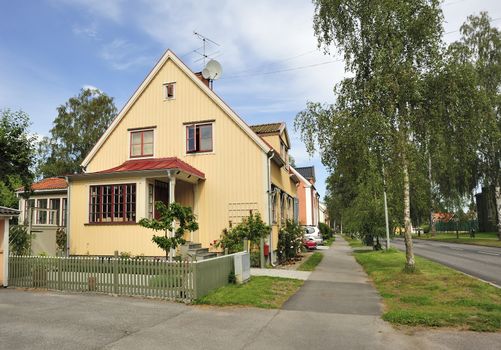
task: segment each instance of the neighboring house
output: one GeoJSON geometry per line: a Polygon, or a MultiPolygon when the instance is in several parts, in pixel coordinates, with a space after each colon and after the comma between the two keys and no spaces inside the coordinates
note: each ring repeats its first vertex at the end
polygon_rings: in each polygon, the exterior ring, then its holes
{"type": "Polygon", "coordinates": [[[330,226],[330,221],[327,207],[325,203],[319,202],[319,223],[323,223],[329,226],[330,226]]]}
{"type": "Polygon", "coordinates": [[[19,219],[20,224],[30,225],[34,236],[32,243],[32,253],[36,255],[43,253],[50,255],[55,255],[57,247],[56,242],[56,232],[58,228],[65,228],[67,219],[67,189],[68,185],[64,177],[47,178],[32,184],[31,188],[32,192],[27,200],[22,188],[18,189],[17,194],[19,198],[19,207],[21,211],[19,219]],[[31,213],[31,223],[30,220],[30,211],[31,213]]]}
{"type": "Polygon", "coordinates": [[[291,170],[295,173],[299,180],[297,191],[299,202],[299,222],[301,225],[314,226],[318,226],[320,211],[319,206],[320,200],[320,196],[315,187],[315,170],[313,166],[308,167],[298,167],[291,170]]]}
{"type": "Polygon", "coordinates": [[[279,134],[260,137],[229,107],[209,88],[206,80],[194,73],[169,50],[167,50],[81,164],[85,173],[67,176],[69,183],[68,200],[69,204],[68,231],[69,253],[73,255],[111,255],[117,250],[135,255],[160,256],[164,254],[151,240],[154,231],[138,226],[139,219],[158,217],[153,203],[160,201],[167,203],[176,202],[192,207],[200,229],[185,238],[206,247],[219,238],[223,229],[240,221],[252,211],[261,215],[264,221],[274,225],[274,230],[268,241],[276,251],[280,218],[294,215],[289,199],[296,199],[295,176],[290,177],[287,154],[289,146],[284,125],[279,134]],[[288,200],[288,211],[278,215],[279,206],[270,205],[275,198],[270,194],[279,193],[288,200]],[[279,144],[284,138],[287,144],[283,152],[279,144]]]}
{"type": "Polygon", "coordinates": [[[0,285],[6,287],[7,287],[8,283],[8,267],[9,245],[9,221],[10,219],[19,215],[19,211],[15,209],[0,206],[0,285]]]}

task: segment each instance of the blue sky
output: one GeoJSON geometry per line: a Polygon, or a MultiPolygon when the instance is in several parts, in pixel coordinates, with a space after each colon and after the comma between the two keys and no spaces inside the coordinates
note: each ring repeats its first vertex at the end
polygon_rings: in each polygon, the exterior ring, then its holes
{"type": "MultiPolygon", "coordinates": [[[[214,84],[216,92],[249,124],[286,121],[292,141],[292,153],[298,166],[315,165],[318,185],[322,197],[325,193],[326,172],[317,154],[310,158],[293,127],[294,116],[305,107],[307,101],[334,102],[333,86],[345,76],[343,64],[331,56],[326,56],[317,50],[312,28],[313,5],[308,0],[267,1],[263,0],[245,1],[146,0],[142,1],[107,0],[52,0],[14,1],[0,0],[0,108],[23,109],[32,119],[32,132],[42,135],[48,135],[58,107],[85,86],[96,87],[113,97],[118,108],[123,105],[166,49],[170,48],[194,71],[200,71],[203,65],[195,51],[202,44],[193,34],[194,29],[221,44],[207,48],[223,66],[223,77],[214,84]]],[[[443,4],[445,19],[445,40],[449,42],[458,38],[457,31],[468,15],[484,10],[489,12],[492,18],[501,18],[501,2],[494,0],[445,0],[443,4]]]]}

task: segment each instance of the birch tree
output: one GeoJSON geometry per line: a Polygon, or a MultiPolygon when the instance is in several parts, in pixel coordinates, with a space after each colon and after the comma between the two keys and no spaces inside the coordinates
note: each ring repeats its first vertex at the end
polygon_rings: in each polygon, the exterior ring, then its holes
{"type": "MultiPolygon", "coordinates": [[[[417,111],[420,107],[423,84],[423,75],[431,69],[439,56],[442,31],[442,14],[439,0],[417,0],[413,1],[393,0],[314,0],[315,10],[313,24],[319,46],[328,54],[335,50],[343,56],[347,70],[354,78],[346,79],[337,87],[337,100],[333,115],[348,114],[353,123],[358,119],[363,119],[361,131],[363,141],[373,142],[377,141],[383,159],[391,158],[400,165],[402,176],[402,186],[403,216],[405,228],[406,260],[405,270],[414,272],[415,264],[411,233],[410,196],[410,158],[414,148],[417,111]]],[[[320,113],[309,105],[306,110],[298,115],[296,126],[301,129],[303,138],[310,150],[314,149],[317,139],[324,161],[335,163],[337,155],[331,153],[329,148],[323,148],[331,137],[335,124],[329,128],[323,123],[327,118],[315,118],[320,113]]]]}

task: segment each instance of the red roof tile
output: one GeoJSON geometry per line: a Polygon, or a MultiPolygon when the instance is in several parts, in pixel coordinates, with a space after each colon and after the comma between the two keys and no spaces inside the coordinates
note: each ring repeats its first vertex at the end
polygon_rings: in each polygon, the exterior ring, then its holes
{"type": "MultiPolygon", "coordinates": [[[[52,178],[47,178],[43,179],[40,181],[32,184],[31,189],[35,191],[40,190],[52,190],[65,189],[69,186],[64,178],[56,177],[50,177],[52,178]]],[[[17,191],[24,191],[24,187],[20,187],[17,191]]]]}
{"type": "Polygon", "coordinates": [[[202,172],[176,157],[170,157],[168,158],[161,158],[145,159],[129,160],[118,166],[113,168],[97,172],[95,173],[103,173],[101,174],[124,172],[132,171],[153,170],[158,170],[177,169],[190,174],[198,177],[205,180],[205,174],[202,172]]]}

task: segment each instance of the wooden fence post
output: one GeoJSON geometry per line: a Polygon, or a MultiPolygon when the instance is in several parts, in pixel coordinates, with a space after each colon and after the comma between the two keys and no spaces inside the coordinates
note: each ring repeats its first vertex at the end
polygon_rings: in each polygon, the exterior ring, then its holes
{"type": "Polygon", "coordinates": [[[118,294],[119,285],[118,276],[118,251],[115,251],[114,255],[113,266],[113,286],[114,294],[118,294]]]}
{"type": "Polygon", "coordinates": [[[63,290],[62,281],[62,258],[59,257],[55,259],[58,259],[58,288],[59,290],[63,290]]]}

